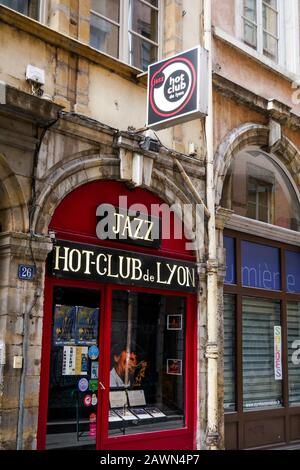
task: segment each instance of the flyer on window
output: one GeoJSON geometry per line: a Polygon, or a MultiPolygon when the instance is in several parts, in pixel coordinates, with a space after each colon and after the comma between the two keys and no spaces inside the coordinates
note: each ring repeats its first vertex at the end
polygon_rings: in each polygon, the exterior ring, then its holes
{"type": "Polygon", "coordinates": [[[99,308],[91,308],[87,307],[79,306],[77,311],[76,334],[76,343],[82,345],[97,345],[98,330],[98,326],[99,308]]]}
{"type": "Polygon", "coordinates": [[[56,303],[54,313],[53,338],[54,345],[70,345],[75,344],[75,332],[76,314],[77,306],[70,306],[57,304],[56,303]]]}

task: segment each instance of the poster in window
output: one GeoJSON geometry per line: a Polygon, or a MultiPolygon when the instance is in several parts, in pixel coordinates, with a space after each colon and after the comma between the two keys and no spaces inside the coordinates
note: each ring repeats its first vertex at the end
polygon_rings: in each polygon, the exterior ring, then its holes
{"type": "Polygon", "coordinates": [[[167,359],[167,374],[170,375],[182,375],[182,360],[176,359],[167,359]]]}
{"type": "Polygon", "coordinates": [[[182,315],[178,314],[176,315],[168,315],[167,318],[167,330],[182,330],[182,315]]]}
{"type": "Polygon", "coordinates": [[[75,330],[76,314],[76,310],[77,310],[75,306],[71,306],[56,304],[54,314],[53,339],[54,345],[70,345],[75,344],[75,330]]]}
{"type": "Polygon", "coordinates": [[[79,376],[80,375],[87,375],[88,373],[88,348],[86,347],[76,347],[76,356],[75,371],[75,375],[79,376]]]}
{"type": "Polygon", "coordinates": [[[83,345],[97,345],[98,329],[98,324],[99,308],[91,308],[87,307],[79,306],[77,311],[76,334],[76,343],[83,345]]]}

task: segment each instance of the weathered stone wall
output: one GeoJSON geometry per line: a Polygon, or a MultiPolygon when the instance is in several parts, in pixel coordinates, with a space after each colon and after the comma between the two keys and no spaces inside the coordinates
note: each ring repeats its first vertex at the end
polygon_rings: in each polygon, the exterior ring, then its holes
{"type": "MultiPolygon", "coordinates": [[[[2,429],[0,446],[4,449],[14,449],[18,445],[28,449],[36,448],[36,440],[39,399],[39,381],[41,366],[41,356],[45,259],[52,246],[48,233],[48,225],[57,206],[66,195],[80,185],[98,179],[121,179],[119,154],[120,150],[115,144],[115,130],[91,120],[70,114],[62,116],[58,122],[45,134],[38,158],[36,173],[34,199],[32,181],[35,147],[37,139],[33,140],[26,156],[26,166],[21,157],[19,139],[30,138],[30,132],[34,127],[20,121],[16,127],[17,134],[12,131],[11,141],[0,145],[3,192],[20,180],[17,190],[14,194],[8,189],[10,195],[16,197],[13,208],[11,200],[2,199],[3,211],[11,211],[24,209],[25,219],[16,218],[12,229],[12,221],[2,227],[7,230],[0,236],[0,330],[6,345],[7,358],[1,382],[1,411],[2,429]],[[37,264],[37,275],[34,282],[29,282],[17,280],[18,263],[37,264]],[[24,356],[24,370],[13,369],[13,359],[15,355],[24,356]],[[32,235],[28,233],[30,208],[34,211],[30,227],[32,235]],[[18,433],[18,427],[23,429],[22,436],[18,433]]],[[[172,160],[164,150],[154,161],[151,181],[148,188],[169,203],[193,203],[193,198],[188,189],[184,187],[181,177],[172,160]]],[[[197,159],[178,155],[182,164],[204,198],[204,169],[197,159]]],[[[140,150],[136,143],[128,133],[125,137],[133,149],[140,150]]],[[[10,119],[6,116],[0,132],[6,129],[10,119]]],[[[203,395],[205,391],[204,380],[201,385],[203,395]]],[[[201,322],[204,313],[201,309],[201,322]]],[[[42,106],[44,100],[38,99],[42,106]]]]}

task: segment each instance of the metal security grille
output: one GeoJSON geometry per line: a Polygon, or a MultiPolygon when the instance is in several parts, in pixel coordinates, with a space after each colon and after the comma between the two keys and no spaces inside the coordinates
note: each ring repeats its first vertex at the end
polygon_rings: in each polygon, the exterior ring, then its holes
{"type": "Polygon", "coordinates": [[[289,379],[289,400],[290,404],[300,404],[300,302],[289,302],[287,306],[288,332],[288,357],[289,379]]]}
{"type": "Polygon", "coordinates": [[[282,403],[282,382],[275,379],[274,368],[274,326],[280,326],[280,302],[272,300],[267,300],[258,298],[244,297],[243,302],[243,398],[244,408],[248,409],[257,407],[262,408],[270,406],[280,406],[282,403]]]}
{"type": "Polygon", "coordinates": [[[232,295],[225,295],[224,298],[224,388],[225,386],[224,395],[224,409],[227,411],[235,411],[236,407],[236,395],[235,391],[236,371],[235,362],[236,364],[236,354],[235,339],[236,333],[235,310],[235,297],[232,295]]]}

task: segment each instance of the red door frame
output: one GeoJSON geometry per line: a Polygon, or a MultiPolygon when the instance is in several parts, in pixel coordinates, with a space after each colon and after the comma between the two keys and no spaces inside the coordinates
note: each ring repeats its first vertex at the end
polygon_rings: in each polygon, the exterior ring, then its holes
{"type": "Polygon", "coordinates": [[[53,290],[54,286],[74,287],[97,290],[101,293],[101,304],[99,328],[99,343],[100,351],[110,351],[112,296],[112,290],[127,290],[174,296],[180,296],[186,298],[186,350],[185,401],[186,423],[184,428],[173,430],[149,432],[142,434],[112,437],[108,437],[108,416],[109,402],[108,398],[109,388],[110,354],[103,354],[99,363],[99,376],[98,380],[104,384],[105,390],[98,386],[98,395],[97,426],[96,449],[107,450],[135,450],[166,449],[170,450],[195,449],[196,419],[196,397],[197,375],[196,346],[197,334],[196,295],[188,293],[145,288],[139,288],[109,284],[101,284],[89,281],[62,280],[46,276],[45,285],[44,316],[42,343],[42,348],[39,411],[37,442],[37,450],[45,450],[48,403],[48,396],[52,329],[53,301],[53,290]]]}

